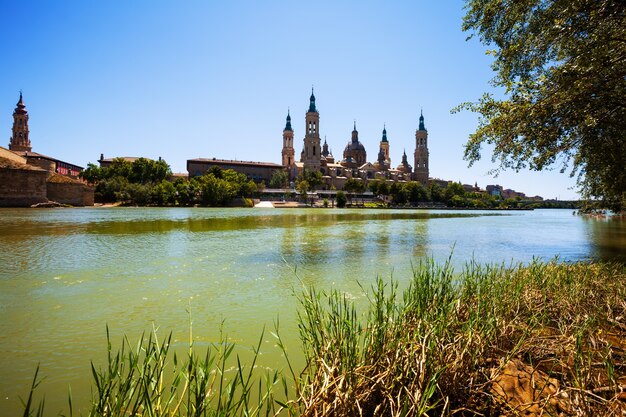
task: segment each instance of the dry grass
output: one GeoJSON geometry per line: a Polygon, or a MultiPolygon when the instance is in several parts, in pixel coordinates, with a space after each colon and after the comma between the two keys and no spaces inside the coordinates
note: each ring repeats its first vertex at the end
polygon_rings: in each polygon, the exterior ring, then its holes
{"type": "Polygon", "coordinates": [[[302,379],[301,396],[295,402],[303,416],[545,415],[608,416],[626,414],[626,364],[625,360],[626,338],[626,274],[623,266],[604,264],[533,263],[525,267],[507,268],[469,264],[458,277],[449,264],[439,266],[427,261],[417,266],[411,285],[399,301],[395,285],[378,282],[372,293],[369,311],[361,321],[354,306],[338,293],[326,295],[312,290],[302,298],[301,335],[309,365],[302,379]]]}

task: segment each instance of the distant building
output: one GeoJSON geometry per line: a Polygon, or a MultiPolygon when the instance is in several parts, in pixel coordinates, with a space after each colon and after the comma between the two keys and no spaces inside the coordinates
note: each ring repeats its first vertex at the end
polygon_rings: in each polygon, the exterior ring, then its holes
{"type": "MultiPolygon", "coordinates": [[[[142,157],[122,157],[108,158],[104,158],[104,154],[101,153],[98,162],[101,168],[106,168],[110,166],[116,158],[117,159],[121,159],[128,162],[132,163],[141,158],[142,157]]],[[[146,158],[143,159],[151,160],[152,159],[146,158]]]]}
{"type": "Polygon", "coordinates": [[[479,192],[480,190],[476,182],[474,185],[468,184],[462,184],[462,186],[465,192],[471,193],[472,192],[479,192]]]}
{"type": "Polygon", "coordinates": [[[378,179],[390,181],[408,181],[413,179],[427,185],[429,180],[428,156],[428,133],[425,128],[423,114],[420,115],[419,128],[416,132],[416,149],[414,154],[415,168],[410,165],[405,151],[400,165],[394,169],[391,164],[386,126],[384,126],[380,143],[375,162],[368,162],[366,149],[359,139],[359,133],[354,122],[351,138],[343,151],[343,159],[336,161],[325,140],[322,148],[319,123],[320,118],[315,96],[312,89],[308,111],[305,116],[305,135],[303,141],[303,147],[298,161],[294,160],[295,151],[293,142],[294,134],[289,111],[282,139],[283,146],[281,154],[283,164],[288,171],[291,181],[304,171],[316,171],[321,173],[323,182],[322,188],[330,189],[334,188],[341,189],[347,180],[351,178],[366,182],[371,179],[378,179]]]}
{"type": "Polygon", "coordinates": [[[525,193],[516,191],[511,189],[505,189],[503,190],[502,191],[502,197],[506,199],[509,198],[519,198],[523,199],[526,197],[525,193]]]}
{"type": "Polygon", "coordinates": [[[19,100],[13,113],[14,122],[13,120],[12,134],[9,145],[9,150],[20,156],[24,157],[29,165],[39,167],[48,171],[69,176],[76,177],[84,168],[77,165],[62,161],[56,158],[48,156],[32,151],[31,142],[29,138],[29,129],[28,125],[29,117],[28,113],[23,102],[22,92],[20,92],[19,100]]]}
{"type": "Polygon", "coordinates": [[[78,206],[94,205],[94,188],[76,178],[83,168],[33,151],[29,135],[28,121],[29,117],[23,101],[22,92],[13,114],[14,121],[8,150],[0,147],[0,206],[7,206],[22,207],[36,204],[53,202],[78,206]]]}
{"type": "Polygon", "coordinates": [[[190,178],[201,176],[211,168],[216,166],[225,169],[230,169],[245,174],[247,178],[259,183],[262,181],[268,184],[274,173],[274,172],[286,169],[283,165],[273,163],[245,161],[227,160],[212,158],[198,158],[187,160],[187,171],[190,178]]]}
{"type": "Polygon", "coordinates": [[[436,185],[441,188],[444,189],[453,181],[444,180],[436,178],[430,180],[430,183],[436,185]]]}
{"type": "Polygon", "coordinates": [[[500,197],[502,196],[503,188],[499,185],[487,185],[486,188],[487,193],[492,196],[496,197],[500,197]]]}

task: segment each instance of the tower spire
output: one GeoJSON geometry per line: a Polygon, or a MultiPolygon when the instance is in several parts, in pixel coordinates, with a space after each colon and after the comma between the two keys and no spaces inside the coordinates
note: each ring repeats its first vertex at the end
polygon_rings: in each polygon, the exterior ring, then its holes
{"type": "Polygon", "coordinates": [[[358,141],[358,132],[356,128],[356,121],[354,121],[352,134],[351,137],[351,141],[356,144],[358,141]]]}
{"type": "Polygon", "coordinates": [[[424,123],[423,110],[420,111],[419,126],[419,130],[427,131],[426,130],[424,123]]]}
{"type": "Polygon", "coordinates": [[[291,120],[289,108],[288,109],[288,114],[286,118],[286,125],[284,131],[293,131],[291,124],[291,120]]]}
{"type": "Polygon", "coordinates": [[[317,112],[315,101],[314,90],[313,85],[312,88],[312,92],[310,97],[310,101],[309,112],[317,112]]]}

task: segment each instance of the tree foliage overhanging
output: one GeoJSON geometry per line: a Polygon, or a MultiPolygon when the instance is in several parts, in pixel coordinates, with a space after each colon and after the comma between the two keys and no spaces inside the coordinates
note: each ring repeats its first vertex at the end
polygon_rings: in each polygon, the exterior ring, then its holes
{"type": "Polygon", "coordinates": [[[481,158],[482,144],[494,145],[493,162],[499,162],[498,169],[511,168],[517,170],[527,167],[536,171],[557,166],[577,177],[583,196],[590,198],[601,199],[607,207],[617,211],[626,209],[626,9],[624,1],[612,0],[466,0],[463,30],[478,36],[482,43],[493,47],[495,77],[492,81],[493,86],[504,91],[506,99],[499,99],[488,93],[474,103],[464,103],[456,109],[468,109],[480,114],[479,125],[466,144],[465,157],[471,164],[481,158]]]}

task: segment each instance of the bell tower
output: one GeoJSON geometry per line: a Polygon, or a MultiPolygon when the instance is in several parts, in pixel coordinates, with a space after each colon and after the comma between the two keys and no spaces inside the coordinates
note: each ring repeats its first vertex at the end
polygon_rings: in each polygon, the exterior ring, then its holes
{"type": "Polygon", "coordinates": [[[282,165],[286,168],[293,166],[295,162],[294,157],[295,153],[293,145],[294,132],[291,125],[291,118],[288,110],[288,114],[286,120],[286,125],[283,131],[283,137],[282,160],[282,165]]]}
{"type": "Polygon", "coordinates": [[[312,93],[310,97],[310,105],[305,117],[306,124],[303,155],[302,161],[304,165],[304,169],[315,172],[320,170],[321,162],[321,142],[319,132],[319,114],[316,108],[314,92],[312,87],[312,93]]]}
{"type": "Polygon", "coordinates": [[[391,163],[389,153],[389,143],[387,137],[386,125],[384,128],[382,132],[382,139],[380,143],[380,150],[382,150],[384,154],[384,160],[387,166],[391,166],[391,163]]]}
{"type": "Polygon", "coordinates": [[[428,133],[425,127],[423,113],[421,112],[419,120],[419,129],[417,130],[415,135],[416,139],[416,146],[414,156],[414,164],[413,179],[420,182],[425,185],[427,185],[429,176],[429,169],[428,164],[429,160],[428,141],[428,133]]]}
{"type": "Polygon", "coordinates": [[[22,93],[20,90],[20,97],[13,114],[14,119],[11,139],[10,137],[9,149],[13,151],[21,151],[30,152],[32,149],[29,137],[28,119],[29,119],[28,113],[23,102],[22,93]]]}

